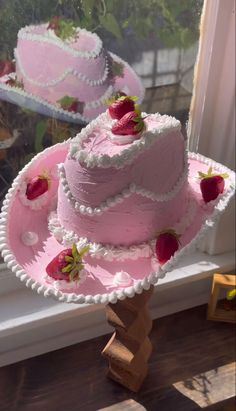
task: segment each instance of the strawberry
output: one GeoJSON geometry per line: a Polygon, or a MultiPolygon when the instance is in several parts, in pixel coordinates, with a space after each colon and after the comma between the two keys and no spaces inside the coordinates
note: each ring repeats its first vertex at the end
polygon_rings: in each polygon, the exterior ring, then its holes
{"type": "Polygon", "coordinates": [[[120,120],[126,113],[130,112],[135,111],[135,102],[137,99],[136,95],[131,97],[129,96],[122,96],[116,97],[116,96],[108,102],[110,103],[108,110],[111,117],[111,118],[120,120]]]}
{"type": "Polygon", "coordinates": [[[66,40],[72,38],[76,38],[77,36],[76,28],[74,27],[73,22],[65,20],[58,16],[54,16],[50,21],[47,27],[47,30],[52,29],[50,30],[54,30],[55,34],[60,38],[63,40],[66,40]]]}
{"type": "Polygon", "coordinates": [[[51,277],[56,280],[64,280],[68,282],[71,281],[78,281],[80,278],[80,272],[84,267],[82,259],[84,255],[88,252],[89,248],[88,245],[79,251],[74,243],[72,247],[73,248],[69,248],[62,251],[47,265],[46,270],[47,274],[51,277]]]}
{"type": "Polygon", "coordinates": [[[180,236],[172,229],[168,229],[163,231],[158,235],[156,242],[156,254],[160,264],[162,265],[166,263],[175,253],[178,249],[180,244],[179,239],[180,236]]]}
{"type": "Polygon", "coordinates": [[[82,103],[76,98],[68,96],[64,96],[59,100],[57,102],[63,109],[69,111],[69,112],[73,112],[77,113],[77,112],[81,111],[81,105],[84,103],[82,103]]]}
{"type": "Polygon", "coordinates": [[[119,120],[112,126],[112,133],[116,135],[135,135],[141,132],[143,129],[145,125],[142,117],[140,111],[136,109],[137,110],[133,111],[127,113],[119,120]]]}
{"type": "Polygon", "coordinates": [[[15,65],[12,61],[8,60],[4,60],[6,61],[0,61],[0,77],[4,76],[5,75],[9,74],[13,72],[15,72],[15,65]]]}
{"type": "Polygon", "coordinates": [[[32,178],[30,182],[27,185],[26,192],[26,196],[28,200],[33,200],[37,198],[49,190],[50,184],[50,179],[47,173],[47,172],[42,173],[42,174],[32,178]]]}
{"type": "Polygon", "coordinates": [[[60,25],[61,17],[57,16],[54,16],[49,22],[48,27],[47,25],[47,30],[50,29],[55,30],[55,31],[59,29],[60,25]]]}
{"type": "Polygon", "coordinates": [[[203,200],[207,203],[213,200],[214,200],[224,191],[225,183],[224,178],[228,178],[228,174],[225,173],[221,174],[213,174],[212,172],[212,168],[211,166],[208,170],[207,174],[200,172],[198,173],[201,180],[200,185],[201,193],[202,191],[203,200]]]}
{"type": "Polygon", "coordinates": [[[78,100],[73,102],[72,103],[68,108],[67,110],[71,112],[78,112],[79,110],[79,104],[78,100]]]}

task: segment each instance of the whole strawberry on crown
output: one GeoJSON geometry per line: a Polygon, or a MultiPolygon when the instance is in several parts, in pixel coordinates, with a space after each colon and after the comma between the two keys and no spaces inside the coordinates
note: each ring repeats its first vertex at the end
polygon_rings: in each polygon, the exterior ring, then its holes
{"type": "Polygon", "coordinates": [[[108,109],[110,115],[112,119],[121,119],[126,113],[131,112],[135,110],[135,102],[139,99],[135,96],[128,96],[124,93],[123,92],[119,92],[109,100],[108,101],[109,106],[108,109]]]}
{"type": "Polygon", "coordinates": [[[112,119],[118,120],[112,124],[111,130],[112,134],[111,139],[115,144],[127,144],[132,142],[136,139],[140,137],[141,133],[145,128],[144,117],[143,118],[139,105],[134,103],[136,102],[138,97],[134,96],[128,96],[123,93],[118,93],[110,102],[109,106],[108,111],[112,119]]]}

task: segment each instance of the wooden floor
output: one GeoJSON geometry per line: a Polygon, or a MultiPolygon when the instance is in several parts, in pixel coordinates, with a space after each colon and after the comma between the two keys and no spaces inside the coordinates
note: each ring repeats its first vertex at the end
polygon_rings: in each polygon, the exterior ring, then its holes
{"type": "Polygon", "coordinates": [[[206,307],[202,306],[166,317],[155,321],[151,335],[154,350],[150,360],[150,369],[149,374],[139,394],[133,394],[105,377],[107,366],[106,361],[100,356],[100,352],[108,340],[108,336],[101,337],[34,358],[11,365],[0,369],[0,411],[95,411],[99,410],[108,411],[193,411],[201,410],[214,411],[234,411],[235,379],[235,341],[234,326],[230,324],[206,321],[206,307]]]}

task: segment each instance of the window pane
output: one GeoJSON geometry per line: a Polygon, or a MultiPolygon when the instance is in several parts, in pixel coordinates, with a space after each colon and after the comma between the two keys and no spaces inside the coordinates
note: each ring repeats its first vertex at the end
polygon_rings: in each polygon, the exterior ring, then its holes
{"type": "MultiPolygon", "coordinates": [[[[0,205],[13,179],[24,165],[37,153],[49,146],[75,135],[84,125],[74,123],[67,119],[59,119],[45,109],[44,115],[38,110],[37,101],[39,86],[44,80],[44,98],[47,102],[47,92],[53,94],[56,82],[45,82],[51,68],[49,64],[50,56],[40,59],[39,45],[36,40],[21,56],[21,62],[19,61],[17,37],[19,30],[28,25],[39,26],[44,23],[48,29],[51,20],[51,31],[67,45],[73,35],[74,27],[80,27],[97,34],[101,39],[105,48],[123,59],[137,72],[145,88],[145,95],[142,105],[143,112],[159,112],[173,115],[180,119],[184,125],[187,119],[191,97],[193,71],[197,50],[199,33],[198,29],[203,0],[134,0],[128,2],[125,0],[27,0],[9,0],[0,2],[0,81],[5,86],[0,86],[0,205]],[[18,68],[23,70],[23,65],[29,70],[28,77],[32,76],[30,69],[39,70],[38,77],[30,78],[30,87],[26,90],[26,82],[22,84],[19,78],[12,76],[7,80],[8,84],[7,99],[5,85],[10,63],[15,57],[18,68]],[[25,87],[26,97],[21,95],[21,86],[25,87]],[[58,19],[54,16],[60,16],[60,34],[58,30],[58,19]],[[12,92],[11,87],[17,88],[17,93],[12,92]],[[33,99],[29,96],[33,93],[33,99]]],[[[60,73],[60,64],[65,64],[65,58],[54,62],[55,76],[62,82],[65,72],[60,73]]],[[[114,78],[122,78],[122,64],[114,64],[112,67],[114,78]]],[[[85,43],[80,45],[84,51],[89,45],[89,37],[85,43]]],[[[90,68],[88,65],[88,78],[90,68]]]]}

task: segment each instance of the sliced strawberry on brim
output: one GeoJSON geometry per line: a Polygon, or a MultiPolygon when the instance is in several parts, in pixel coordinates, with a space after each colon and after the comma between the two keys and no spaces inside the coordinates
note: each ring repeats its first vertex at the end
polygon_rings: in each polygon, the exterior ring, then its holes
{"type": "Polygon", "coordinates": [[[120,120],[126,113],[130,112],[135,111],[135,102],[138,98],[135,96],[120,96],[107,102],[110,103],[108,110],[111,117],[111,118],[120,120]]]}
{"type": "Polygon", "coordinates": [[[85,254],[89,251],[89,246],[86,246],[78,252],[76,245],[73,244],[72,248],[66,249],[62,251],[47,265],[46,269],[47,275],[56,280],[64,280],[68,282],[73,281],[78,281],[80,278],[80,271],[84,269],[83,258],[85,254]]]}
{"type": "Polygon", "coordinates": [[[161,265],[165,264],[175,253],[179,248],[180,244],[179,240],[180,236],[172,229],[168,229],[159,233],[157,238],[156,241],[156,253],[158,260],[160,264],[161,265]]]}
{"type": "Polygon", "coordinates": [[[26,192],[26,196],[28,200],[34,200],[42,195],[49,190],[50,186],[50,179],[47,172],[45,172],[40,175],[33,177],[27,185],[26,192]]]}
{"type": "Polygon", "coordinates": [[[67,111],[76,113],[81,111],[84,103],[80,102],[77,98],[69,96],[66,95],[56,102],[61,106],[61,108],[67,111]]]}
{"type": "Polygon", "coordinates": [[[212,166],[211,168],[210,166],[207,173],[199,172],[198,173],[201,180],[200,185],[200,187],[204,202],[208,203],[209,202],[215,200],[218,196],[224,192],[225,185],[225,181],[224,180],[229,177],[227,173],[219,174],[213,174],[212,166]]]}
{"type": "Polygon", "coordinates": [[[145,125],[144,120],[141,116],[141,112],[137,110],[126,113],[120,120],[119,120],[113,125],[111,130],[113,134],[118,135],[136,135],[138,134],[144,129],[145,125]]]}

